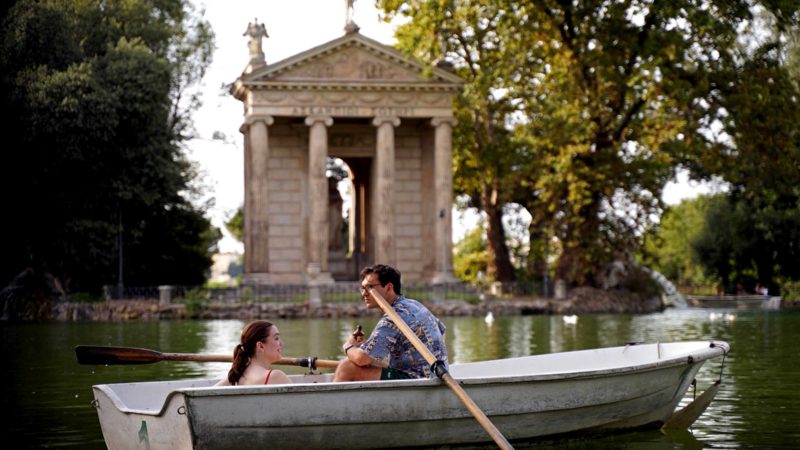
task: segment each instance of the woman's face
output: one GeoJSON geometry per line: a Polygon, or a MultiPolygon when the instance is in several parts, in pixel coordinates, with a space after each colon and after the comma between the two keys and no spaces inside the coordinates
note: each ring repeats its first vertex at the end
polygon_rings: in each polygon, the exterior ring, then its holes
{"type": "Polygon", "coordinates": [[[278,328],[273,325],[270,329],[269,334],[265,341],[258,343],[258,346],[263,350],[264,357],[268,362],[272,363],[282,358],[282,353],[283,343],[278,328]]]}

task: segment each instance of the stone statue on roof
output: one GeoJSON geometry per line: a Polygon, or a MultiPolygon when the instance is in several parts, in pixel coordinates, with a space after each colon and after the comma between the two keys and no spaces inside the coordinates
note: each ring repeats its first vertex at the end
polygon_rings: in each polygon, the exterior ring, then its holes
{"type": "Polygon", "coordinates": [[[346,10],[346,21],[344,30],[348,33],[358,32],[360,28],[353,20],[354,12],[354,6],[355,0],[345,0],[346,10]]]}
{"type": "Polygon", "coordinates": [[[269,37],[264,24],[259,24],[257,18],[252,22],[248,23],[247,29],[243,34],[243,36],[248,36],[249,38],[248,46],[250,51],[250,65],[259,64],[265,64],[265,59],[262,44],[262,38],[269,37]]]}

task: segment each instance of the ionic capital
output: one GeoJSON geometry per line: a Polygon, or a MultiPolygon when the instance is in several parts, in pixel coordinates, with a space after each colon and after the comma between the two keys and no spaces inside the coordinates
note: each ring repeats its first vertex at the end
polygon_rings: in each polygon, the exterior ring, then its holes
{"type": "Polygon", "coordinates": [[[457,120],[453,117],[433,117],[430,122],[432,126],[437,127],[440,125],[444,124],[448,124],[452,127],[453,127],[457,124],[457,120]]]}
{"type": "Polygon", "coordinates": [[[311,126],[319,122],[323,123],[326,127],[330,127],[333,123],[333,117],[326,115],[311,115],[306,117],[305,122],[306,126],[311,126]]]}
{"type": "Polygon", "coordinates": [[[269,115],[249,115],[245,118],[245,122],[244,124],[248,126],[258,122],[263,122],[267,126],[271,126],[274,122],[274,117],[269,115]]]}
{"type": "Polygon", "coordinates": [[[385,123],[390,123],[394,127],[399,126],[401,122],[398,116],[376,116],[373,120],[372,125],[378,127],[385,123]]]}

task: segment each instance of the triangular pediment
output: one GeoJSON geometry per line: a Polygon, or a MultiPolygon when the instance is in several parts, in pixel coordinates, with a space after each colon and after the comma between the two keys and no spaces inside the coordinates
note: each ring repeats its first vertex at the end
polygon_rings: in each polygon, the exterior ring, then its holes
{"type": "Polygon", "coordinates": [[[424,82],[431,80],[426,79],[417,71],[394,61],[388,60],[380,55],[357,46],[348,46],[310,60],[305,60],[298,64],[269,78],[276,81],[293,81],[319,79],[341,82],[345,81],[424,82]]]}
{"type": "Polygon", "coordinates": [[[410,85],[423,84],[431,84],[460,86],[463,82],[460,78],[451,72],[435,67],[429,68],[415,60],[407,58],[395,49],[356,33],[350,33],[342,37],[278,62],[262,67],[242,76],[241,80],[244,84],[263,82],[282,83],[313,83],[326,84],[330,83],[379,84],[406,84],[410,85]]]}

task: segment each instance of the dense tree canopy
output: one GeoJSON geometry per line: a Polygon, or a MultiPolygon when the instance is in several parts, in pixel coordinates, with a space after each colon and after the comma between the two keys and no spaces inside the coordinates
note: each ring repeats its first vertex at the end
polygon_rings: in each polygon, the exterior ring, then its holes
{"type": "Polygon", "coordinates": [[[770,71],[771,86],[757,87],[765,78],[758,68],[768,63],[757,55],[769,53],[780,41],[767,39],[753,52],[742,51],[739,31],[754,21],[754,10],[770,16],[778,30],[796,21],[798,5],[793,2],[776,2],[681,0],[667,2],[598,0],[522,2],[518,1],[386,0],[379,2],[389,16],[402,15],[412,19],[397,30],[400,48],[430,63],[446,57],[467,83],[457,105],[458,126],[455,139],[455,182],[459,193],[468,194],[486,214],[490,248],[490,274],[503,281],[513,278],[506,269],[508,254],[500,242],[502,222],[496,216],[510,201],[525,206],[533,217],[532,236],[556,237],[560,247],[555,274],[573,284],[599,285],[604,268],[614,258],[628,258],[641,247],[641,238],[661,210],[661,192],[679,165],[689,166],[701,177],[752,165],[756,161],[731,157],[730,150],[750,146],[753,159],[771,145],[768,155],[785,152],[787,146],[794,146],[786,124],[792,119],[796,97],[785,98],[776,105],[768,105],[768,97],[784,91],[785,77],[770,71]],[[789,118],[771,128],[771,121],[787,103],[791,103],[789,118]],[[730,145],[710,136],[717,125],[729,131],[730,145]],[[742,120],[757,122],[761,127],[745,134],[739,131],[742,120]],[[764,132],[776,137],[767,143],[757,137],[764,132]],[[753,97],[746,89],[764,92],[753,97]]]}
{"type": "Polygon", "coordinates": [[[192,284],[202,283],[219,235],[204,215],[204,210],[190,203],[193,170],[179,146],[191,133],[190,112],[197,106],[196,85],[210,60],[214,40],[208,24],[197,16],[185,0],[141,1],[56,0],[45,2],[23,0],[6,10],[0,40],[0,84],[5,131],[0,163],[5,170],[0,185],[5,213],[0,228],[5,253],[0,262],[0,284],[4,285],[23,270],[54,277],[62,292],[97,291],[100,285],[117,283],[120,254],[123,259],[124,282],[131,285],[192,284]]]}
{"type": "Polygon", "coordinates": [[[728,293],[754,292],[755,284],[766,285],[773,294],[779,293],[780,285],[784,280],[800,280],[800,245],[800,203],[791,208],[777,209],[770,206],[760,207],[736,195],[717,195],[708,205],[704,225],[691,243],[693,251],[709,273],[719,280],[721,288],[728,293]]]}
{"type": "Polygon", "coordinates": [[[725,134],[704,153],[698,155],[690,164],[697,175],[716,174],[730,186],[729,194],[717,196],[708,206],[702,231],[692,242],[693,248],[707,272],[716,276],[727,293],[752,292],[755,284],[767,285],[774,294],[785,281],[800,279],[800,227],[800,129],[797,125],[800,121],[800,73],[797,64],[800,49],[796,40],[796,26],[785,30],[779,21],[767,20],[773,35],[790,44],[786,48],[770,40],[758,46],[742,46],[736,63],[720,78],[718,99],[720,107],[717,119],[725,134]]]}

